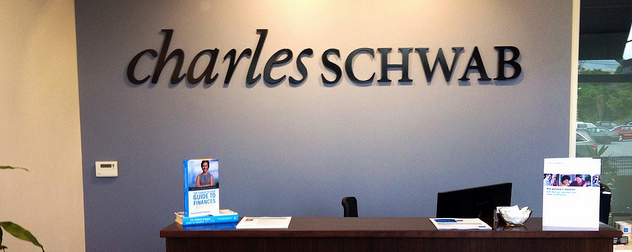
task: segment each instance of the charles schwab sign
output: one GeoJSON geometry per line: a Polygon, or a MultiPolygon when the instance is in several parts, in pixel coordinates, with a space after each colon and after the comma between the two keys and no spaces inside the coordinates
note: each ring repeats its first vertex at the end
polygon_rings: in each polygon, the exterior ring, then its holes
{"type": "MultiPolygon", "coordinates": [[[[185,58],[185,52],[181,49],[170,49],[170,43],[175,31],[168,29],[163,29],[164,39],[160,49],[146,49],[136,54],[130,61],[127,68],[127,79],[134,84],[139,85],[149,82],[155,84],[159,82],[167,63],[174,60],[175,66],[168,81],[172,84],[178,84],[185,80],[189,83],[196,84],[203,82],[208,85],[216,82],[221,73],[214,72],[219,56],[223,56],[222,64],[228,64],[223,80],[224,86],[228,86],[238,65],[246,58],[250,59],[249,66],[245,82],[248,87],[252,87],[262,80],[267,87],[274,87],[279,85],[287,80],[291,86],[298,87],[305,83],[313,69],[307,69],[304,63],[306,59],[314,56],[314,51],[308,47],[297,54],[289,49],[279,49],[267,59],[260,58],[268,33],[268,29],[258,29],[259,40],[254,52],[249,48],[244,49],[238,55],[236,49],[232,49],[224,53],[217,48],[200,51],[190,60],[185,58]],[[272,73],[278,68],[293,63],[298,71],[298,76],[288,76],[284,75],[274,78],[272,73]],[[142,72],[135,69],[140,61],[148,61],[155,63],[155,67],[152,72],[142,72]],[[257,72],[256,68],[260,61],[265,64],[262,72],[257,72]],[[207,64],[197,64],[202,57],[210,57],[207,64]],[[189,66],[185,68],[185,61],[189,66]],[[200,68],[204,70],[199,74],[200,68]]],[[[401,71],[401,78],[397,82],[402,85],[411,85],[414,80],[409,77],[409,61],[417,56],[421,63],[426,82],[430,85],[437,71],[441,72],[445,80],[448,84],[456,73],[459,77],[458,82],[469,82],[471,73],[477,74],[479,83],[489,82],[493,81],[497,84],[516,79],[521,75],[522,69],[519,62],[520,56],[520,50],[514,46],[495,46],[497,75],[492,78],[487,74],[487,68],[483,62],[483,58],[477,46],[467,50],[462,47],[451,47],[453,56],[451,62],[447,62],[443,48],[438,48],[435,59],[431,61],[427,55],[430,49],[426,47],[410,48],[397,48],[402,60],[400,64],[388,63],[388,55],[393,52],[393,48],[358,48],[352,51],[343,59],[340,50],[335,48],[328,49],[321,53],[320,59],[325,69],[320,70],[320,79],[325,87],[332,87],[338,84],[344,76],[353,83],[360,86],[370,86],[376,79],[377,72],[367,77],[358,77],[354,72],[354,59],[361,54],[367,55],[374,60],[376,53],[380,55],[380,72],[377,81],[380,85],[389,85],[391,81],[388,76],[388,71],[401,71]],[[468,57],[467,63],[463,69],[455,69],[460,56],[465,53],[468,57]]]]}

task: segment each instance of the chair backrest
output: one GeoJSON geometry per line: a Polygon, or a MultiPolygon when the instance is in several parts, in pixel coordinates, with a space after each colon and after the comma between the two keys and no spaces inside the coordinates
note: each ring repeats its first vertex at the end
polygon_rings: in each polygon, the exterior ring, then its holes
{"type": "Polygon", "coordinates": [[[600,184],[600,205],[599,218],[600,222],[607,224],[609,223],[610,206],[612,193],[611,192],[610,188],[606,185],[604,184],[600,184]]]}
{"type": "Polygon", "coordinates": [[[342,200],[342,204],[344,211],[344,217],[358,217],[357,201],[355,197],[349,196],[348,197],[344,197],[342,200]]]}

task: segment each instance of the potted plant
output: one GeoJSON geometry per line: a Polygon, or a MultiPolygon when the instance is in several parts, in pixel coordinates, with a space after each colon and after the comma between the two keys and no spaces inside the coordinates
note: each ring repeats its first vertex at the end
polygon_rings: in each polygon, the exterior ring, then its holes
{"type": "MultiPolygon", "coordinates": [[[[32,243],[36,246],[40,247],[42,250],[44,252],[44,248],[31,233],[31,232],[12,222],[8,221],[2,221],[0,224],[0,248],[2,251],[6,251],[7,247],[2,243],[3,239],[3,232],[7,231],[6,232],[19,239],[27,241],[32,243]]],[[[26,168],[7,166],[0,166],[0,169],[18,169],[28,171],[26,168]]]]}

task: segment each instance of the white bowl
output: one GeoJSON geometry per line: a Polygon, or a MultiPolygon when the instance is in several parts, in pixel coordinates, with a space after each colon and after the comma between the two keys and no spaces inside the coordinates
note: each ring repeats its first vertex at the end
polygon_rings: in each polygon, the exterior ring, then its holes
{"type": "Polygon", "coordinates": [[[532,213],[532,209],[500,209],[501,216],[508,226],[522,226],[530,217],[532,213]]]}

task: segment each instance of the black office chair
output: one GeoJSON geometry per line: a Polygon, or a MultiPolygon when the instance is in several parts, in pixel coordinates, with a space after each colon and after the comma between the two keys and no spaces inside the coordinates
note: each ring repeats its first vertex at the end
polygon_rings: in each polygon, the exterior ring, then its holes
{"type": "Polygon", "coordinates": [[[344,217],[358,217],[357,201],[355,197],[349,196],[348,197],[344,197],[342,200],[342,204],[344,211],[344,217]]]}
{"type": "Polygon", "coordinates": [[[612,193],[611,192],[610,188],[606,185],[604,184],[600,184],[600,205],[599,218],[600,222],[607,224],[609,223],[610,206],[612,193]]]}

